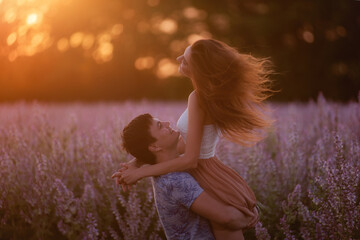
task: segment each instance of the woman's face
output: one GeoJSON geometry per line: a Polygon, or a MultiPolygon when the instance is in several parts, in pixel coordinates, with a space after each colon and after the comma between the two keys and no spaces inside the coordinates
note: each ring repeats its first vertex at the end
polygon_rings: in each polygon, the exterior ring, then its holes
{"type": "Polygon", "coordinates": [[[190,78],[191,77],[191,73],[189,65],[189,59],[191,51],[191,46],[188,46],[185,50],[184,54],[176,58],[178,59],[176,59],[180,64],[178,70],[181,74],[190,78]]]}

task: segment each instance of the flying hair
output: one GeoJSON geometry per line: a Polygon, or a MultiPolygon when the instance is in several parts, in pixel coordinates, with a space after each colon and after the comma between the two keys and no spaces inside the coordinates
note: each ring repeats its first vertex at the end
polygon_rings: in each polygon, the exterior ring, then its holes
{"type": "Polygon", "coordinates": [[[265,113],[270,111],[263,102],[276,91],[270,89],[272,82],[269,76],[273,73],[271,61],[267,58],[258,58],[254,57],[249,54],[241,54],[235,49],[222,42],[211,39],[202,39],[194,43],[191,47],[191,52],[189,56],[189,63],[193,84],[195,89],[198,94],[200,105],[220,129],[225,138],[233,142],[246,146],[251,146],[264,138],[263,130],[271,126],[274,121],[265,113]]]}

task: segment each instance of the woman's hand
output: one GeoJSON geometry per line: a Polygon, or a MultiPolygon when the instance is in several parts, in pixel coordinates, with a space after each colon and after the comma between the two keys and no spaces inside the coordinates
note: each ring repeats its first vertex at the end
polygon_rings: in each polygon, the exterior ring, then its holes
{"type": "Polygon", "coordinates": [[[122,182],[128,185],[136,183],[139,180],[143,177],[141,173],[141,169],[139,168],[130,168],[126,169],[117,175],[117,176],[120,175],[120,182],[122,182]]]}
{"type": "Polygon", "coordinates": [[[122,175],[118,176],[118,175],[122,173],[121,172],[125,170],[127,168],[123,167],[120,169],[111,176],[113,178],[117,178],[115,179],[116,185],[120,185],[121,184],[122,189],[125,193],[128,189],[130,192],[130,185],[126,185],[126,184],[120,181],[120,176],[122,175]]]}
{"type": "Polygon", "coordinates": [[[121,168],[129,169],[133,169],[132,170],[139,168],[136,166],[136,159],[135,161],[125,162],[127,163],[122,163],[120,164],[121,168]]]}
{"type": "Polygon", "coordinates": [[[120,179],[121,177],[122,172],[128,169],[137,169],[135,162],[136,161],[132,161],[125,163],[121,163],[121,168],[116,172],[112,175],[112,178],[117,178],[115,179],[116,185],[120,185],[121,184],[122,189],[125,193],[128,189],[130,192],[130,185],[126,184],[120,179]]]}

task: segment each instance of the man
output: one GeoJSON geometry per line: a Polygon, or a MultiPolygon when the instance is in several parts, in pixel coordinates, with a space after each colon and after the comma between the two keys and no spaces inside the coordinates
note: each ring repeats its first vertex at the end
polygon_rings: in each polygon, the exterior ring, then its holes
{"type": "MultiPolygon", "coordinates": [[[[235,208],[224,204],[216,200],[206,193],[189,173],[185,172],[174,172],[153,178],[153,187],[156,207],[167,238],[170,239],[214,239],[208,220],[221,225],[226,228],[234,230],[238,230],[244,227],[242,220],[243,215],[235,208]]],[[[154,118],[149,114],[144,114],[135,118],[123,129],[123,148],[137,159],[126,166],[133,167],[143,164],[153,164],[174,159],[184,152],[184,144],[178,132],[169,127],[169,122],[163,122],[154,118]]],[[[112,176],[118,178],[122,175],[120,171],[112,176]]]]}

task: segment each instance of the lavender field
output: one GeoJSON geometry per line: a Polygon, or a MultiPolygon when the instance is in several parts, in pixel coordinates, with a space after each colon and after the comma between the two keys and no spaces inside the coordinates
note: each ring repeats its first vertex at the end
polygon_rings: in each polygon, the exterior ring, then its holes
{"type": "MultiPolygon", "coordinates": [[[[79,103],[66,104],[24,103],[0,104],[0,239],[165,239],[154,204],[150,179],[141,180],[129,193],[123,193],[111,178],[112,173],[118,169],[121,163],[130,159],[121,148],[120,135],[125,124],[139,114],[147,112],[163,120],[170,120],[173,126],[186,106],[185,102],[141,102],[83,104],[79,103]]],[[[245,233],[245,239],[360,239],[360,102],[344,104],[328,102],[320,95],[317,100],[306,103],[270,104],[276,122],[265,140],[250,148],[243,147],[221,140],[217,150],[218,157],[237,171],[250,185],[262,206],[261,219],[256,228],[245,233]]]]}

